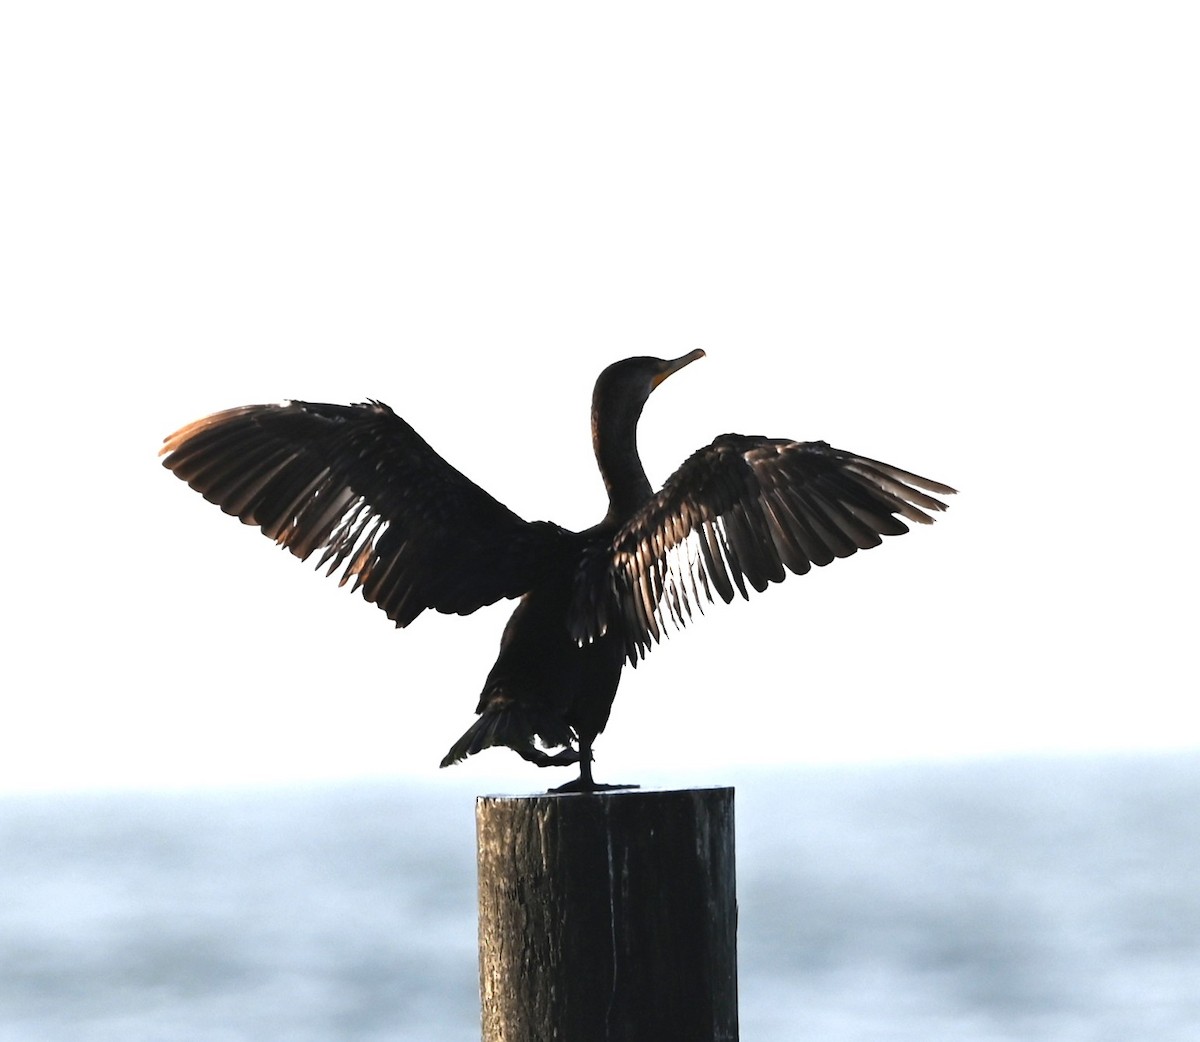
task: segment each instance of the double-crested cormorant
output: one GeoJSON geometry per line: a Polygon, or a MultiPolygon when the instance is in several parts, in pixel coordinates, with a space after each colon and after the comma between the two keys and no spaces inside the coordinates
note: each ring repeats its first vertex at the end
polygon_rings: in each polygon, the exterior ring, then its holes
{"type": "Polygon", "coordinates": [[[606,725],[624,662],[636,663],[670,625],[681,625],[717,595],[725,602],[783,579],[787,570],[800,574],[909,530],[899,517],[926,524],[946,505],[926,493],[950,494],[955,490],[909,472],[816,442],[725,434],[692,455],[655,495],[637,454],[637,421],[653,388],[705,353],[697,350],[673,360],[639,356],[612,364],[598,376],[592,403],[592,441],[609,500],[604,520],[582,532],[521,519],[440,457],[407,423],[379,401],[346,406],[294,401],[229,409],[192,423],[164,440],[165,466],[223,510],[254,526],[303,560],[320,550],[318,567],[328,565],[403,628],[427,608],[463,615],[504,598],[519,598],[476,708],[479,718],[447,752],[443,767],[496,744],[507,746],[538,766],[578,764],[581,776],[562,790],[598,790],[591,773],[592,743],[606,725]]]}

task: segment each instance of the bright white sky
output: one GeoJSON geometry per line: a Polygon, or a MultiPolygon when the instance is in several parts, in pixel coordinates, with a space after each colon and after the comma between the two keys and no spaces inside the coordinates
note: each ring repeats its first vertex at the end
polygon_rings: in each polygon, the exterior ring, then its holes
{"type": "MultiPolygon", "coordinates": [[[[457,466],[522,515],[583,528],[604,510],[587,434],[591,383],[604,364],[631,354],[709,353],[654,394],[640,436],[651,479],[660,481],[691,451],[725,430],[829,441],[956,485],[962,492],[939,524],[712,614],[627,674],[596,764],[600,778],[722,782],[740,765],[1200,746],[1195,658],[1196,374],[1200,158],[1196,7],[1189,5],[1038,3],[685,4],[9,4],[0,27],[3,164],[4,534],[8,550],[0,790],[183,786],[405,774],[434,778],[441,755],[467,725],[509,609],[503,604],[466,619],[427,615],[406,631],[201,500],[157,465],[163,435],[218,407],[285,398],[388,401],[457,466]]],[[[456,768],[489,789],[566,781],[495,751],[456,768]]]]}

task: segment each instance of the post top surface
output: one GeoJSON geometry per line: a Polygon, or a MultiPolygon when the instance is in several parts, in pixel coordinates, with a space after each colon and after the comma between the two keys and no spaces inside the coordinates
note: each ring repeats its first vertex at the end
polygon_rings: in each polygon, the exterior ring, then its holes
{"type": "Polygon", "coordinates": [[[563,793],[547,792],[516,794],[493,793],[476,796],[477,802],[517,802],[541,800],[551,801],[568,800],[582,801],[591,800],[599,801],[641,799],[646,800],[704,796],[733,796],[734,786],[698,786],[681,789],[665,788],[625,788],[586,793],[563,793]]]}

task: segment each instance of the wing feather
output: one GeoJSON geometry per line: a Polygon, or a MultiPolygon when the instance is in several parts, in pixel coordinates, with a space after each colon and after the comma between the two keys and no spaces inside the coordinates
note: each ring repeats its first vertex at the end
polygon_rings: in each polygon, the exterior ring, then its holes
{"type": "Polygon", "coordinates": [[[804,573],[908,531],[904,520],[928,525],[946,505],[934,496],[954,494],[950,487],[893,466],[834,448],[823,442],[803,442],[728,434],[692,455],[653,498],[615,534],[608,552],[608,599],[578,590],[571,625],[578,640],[590,640],[616,625],[623,630],[627,655],[634,663],[668,632],[667,622],[678,629],[693,617],[691,602],[699,609],[716,595],[728,604],[736,593],[748,598],[748,587],[760,592],[790,573],[804,573]]]}
{"type": "Polygon", "coordinates": [[[347,406],[292,402],[229,409],[199,420],[164,439],[164,465],[224,511],[259,529],[303,561],[319,551],[317,566],[330,575],[340,570],[339,586],[348,583],[402,627],[427,609],[465,614],[502,598],[520,596],[561,561],[570,533],[544,522],[527,523],[441,458],[406,422],[379,401],[347,406]]]}

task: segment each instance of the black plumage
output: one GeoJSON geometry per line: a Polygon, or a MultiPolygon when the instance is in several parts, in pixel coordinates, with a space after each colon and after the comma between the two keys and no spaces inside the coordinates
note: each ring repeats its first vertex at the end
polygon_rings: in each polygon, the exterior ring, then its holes
{"type": "Polygon", "coordinates": [[[319,551],[318,565],[339,576],[403,627],[428,608],[462,615],[504,598],[519,598],[476,708],[479,718],[448,751],[443,767],[493,745],[505,745],[539,766],[579,763],[581,777],[563,789],[592,789],[592,743],[605,726],[624,665],[637,662],[671,625],[680,626],[717,597],[726,601],[861,550],[908,530],[903,520],[925,523],[946,506],[929,493],[952,494],[948,486],[825,444],[726,433],[692,455],[655,495],[637,454],[636,432],[643,406],[654,386],[704,353],[696,350],[675,360],[640,357],[613,363],[597,379],[592,406],[593,444],[610,503],[603,521],[580,533],[546,522],[526,522],[441,458],[406,422],[377,400],[349,406],[291,402],[233,408],[201,419],[165,439],[163,464],[209,500],[306,560],[319,551]]]}

